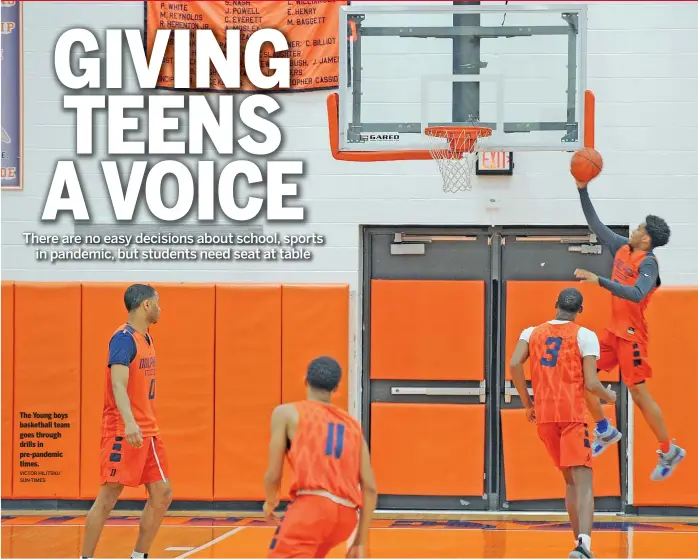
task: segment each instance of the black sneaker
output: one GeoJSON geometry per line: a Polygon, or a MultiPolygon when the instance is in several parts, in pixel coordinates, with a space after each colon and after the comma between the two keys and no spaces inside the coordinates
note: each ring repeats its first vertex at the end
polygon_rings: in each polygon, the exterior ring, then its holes
{"type": "Polygon", "coordinates": [[[594,557],[588,549],[583,545],[581,538],[579,538],[577,544],[576,548],[568,555],[569,559],[593,559],[594,557]]]}

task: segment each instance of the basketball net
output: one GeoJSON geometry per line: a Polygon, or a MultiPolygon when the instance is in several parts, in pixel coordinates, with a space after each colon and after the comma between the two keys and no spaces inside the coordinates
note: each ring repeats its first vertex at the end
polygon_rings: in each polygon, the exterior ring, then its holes
{"type": "Polygon", "coordinates": [[[437,162],[442,179],[444,192],[453,193],[464,191],[470,191],[472,187],[472,182],[479,150],[479,140],[484,137],[490,136],[492,132],[490,128],[462,126],[435,126],[426,128],[424,132],[429,142],[428,149],[432,158],[437,162]],[[443,142],[444,138],[448,141],[447,145],[443,142]]]}

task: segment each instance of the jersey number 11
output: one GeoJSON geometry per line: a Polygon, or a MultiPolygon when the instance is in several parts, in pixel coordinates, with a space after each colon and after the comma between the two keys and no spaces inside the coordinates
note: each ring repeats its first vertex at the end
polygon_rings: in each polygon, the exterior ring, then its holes
{"type": "Polygon", "coordinates": [[[345,426],[342,424],[336,424],[332,422],[329,422],[325,449],[325,454],[328,456],[333,456],[338,459],[341,457],[343,449],[344,435],[345,426]],[[336,442],[335,439],[335,426],[336,428],[336,442]]]}

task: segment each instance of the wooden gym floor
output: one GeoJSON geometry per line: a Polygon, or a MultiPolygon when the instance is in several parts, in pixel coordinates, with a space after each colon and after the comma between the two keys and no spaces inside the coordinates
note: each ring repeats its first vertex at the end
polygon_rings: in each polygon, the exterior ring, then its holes
{"type": "MultiPolygon", "coordinates": [[[[566,557],[572,546],[572,539],[567,522],[528,516],[510,516],[505,519],[455,520],[429,519],[422,515],[420,519],[399,518],[374,520],[368,555],[374,558],[423,558],[428,557],[543,558],[566,557]]],[[[151,550],[150,558],[249,558],[264,557],[275,528],[260,519],[228,516],[203,516],[170,516],[166,518],[151,550]]],[[[698,518],[676,519],[620,519],[613,517],[596,523],[592,538],[593,553],[599,558],[689,558],[698,556],[698,518]]],[[[84,517],[71,515],[57,516],[5,515],[2,519],[2,558],[74,558],[80,556],[84,517]]],[[[112,516],[105,528],[95,557],[129,557],[136,538],[139,516],[112,516]]],[[[332,551],[330,557],[343,557],[344,550],[342,546],[332,551]]]]}

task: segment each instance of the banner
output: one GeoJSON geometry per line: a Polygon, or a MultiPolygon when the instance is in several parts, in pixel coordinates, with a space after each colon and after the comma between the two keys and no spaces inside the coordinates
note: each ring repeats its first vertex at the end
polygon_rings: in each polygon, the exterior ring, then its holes
{"type": "MultiPolygon", "coordinates": [[[[239,29],[241,33],[241,54],[250,35],[259,29],[270,28],[281,31],[288,41],[289,49],[282,53],[277,53],[275,57],[286,56],[291,59],[291,82],[290,91],[304,91],[320,89],[335,88],[339,86],[338,8],[347,2],[325,1],[310,2],[304,1],[210,1],[162,2],[148,1],[146,11],[146,32],[149,57],[157,29],[211,29],[221,44],[225,43],[226,29],[239,29]]],[[[170,41],[158,81],[158,87],[173,89],[174,75],[174,44],[170,41]]],[[[211,88],[218,91],[226,89],[218,75],[213,71],[211,88]]],[[[241,90],[255,90],[241,67],[242,75],[241,90]]],[[[195,83],[195,68],[192,61],[191,78],[192,90],[195,83]]],[[[262,56],[263,67],[268,68],[268,58],[262,56]]],[[[191,60],[195,60],[193,40],[191,60]]]]}
{"type": "Polygon", "coordinates": [[[3,1],[1,5],[2,32],[1,37],[1,85],[0,98],[2,135],[1,139],[2,153],[1,183],[2,189],[22,189],[22,174],[23,138],[22,121],[23,117],[22,94],[22,24],[21,20],[22,8],[20,2],[8,1],[3,1]]]}

